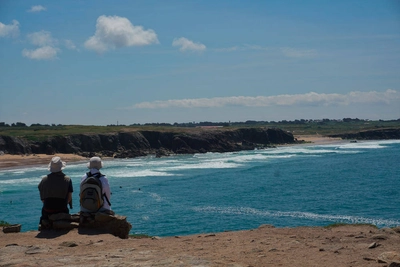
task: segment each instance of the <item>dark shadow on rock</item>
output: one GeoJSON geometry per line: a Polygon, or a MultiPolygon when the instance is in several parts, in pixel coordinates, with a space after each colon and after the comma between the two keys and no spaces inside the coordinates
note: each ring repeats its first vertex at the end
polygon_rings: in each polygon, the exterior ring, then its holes
{"type": "Polygon", "coordinates": [[[63,235],[64,235],[68,234],[69,230],[57,230],[47,229],[39,232],[35,237],[36,238],[40,238],[51,239],[59,237],[63,235]]]}
{"type": "Polygon", "coordinates": [[[110,234],[110,232],[105,229],[101,229],[89,228],[79,227],[78,229],[78,233],[84,235],[91,235],[106,234],[110,234]]]}

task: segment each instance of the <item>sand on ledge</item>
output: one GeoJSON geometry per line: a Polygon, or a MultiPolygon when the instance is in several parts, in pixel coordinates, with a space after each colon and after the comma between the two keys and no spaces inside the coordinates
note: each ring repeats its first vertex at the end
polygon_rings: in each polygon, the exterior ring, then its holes
{"type": "MultiPolygon", "coordinates": [[[[265,225],[253,230],[249,230],[159,238],[123,239],[107,234],[84,234],[75,229],[69,232],[58,232],[54,231],[42,232],[33,231],[21,233],[0,233],[0,266],[42,266],[46,267],[61,266],[228,266],[236,267],[265,266],[332,266],[336,267],[359,266],[387,266],[394,261],[400,261],[400,229],[379,229],[365,225],[349,225],[331,228],[314,227],[280,228],[265,225]]],[[[135,226],[134,218],[131,218],[134,230],[135,226]]]]}

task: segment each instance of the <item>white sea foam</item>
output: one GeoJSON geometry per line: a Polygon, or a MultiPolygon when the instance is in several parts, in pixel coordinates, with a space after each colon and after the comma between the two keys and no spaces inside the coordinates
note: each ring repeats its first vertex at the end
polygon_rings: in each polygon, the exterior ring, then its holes
{"type": "MultiPolygon", "coordinates": [[[[387,147],[376,143],[363,143],[359,142],[361,143],[355,143],[343,144],[334,146],[335,148],[340,149],[381,149],[387,147]]],[[[333,147],[328,145],[324,147],[333,147]]]]}
{"type": "Polygon", "coordinates": [[[241,164],[230,162],[228,162],[224,160],[211,160],[207,161],[204,161],[199,163],[189,164],[184,164],[175,166],[160,168],[160,170],[170,171],[177,170],[199,169],[217,169],[232,168],[236,168],[242,165],[239,165],[241,164]]]}
{"type": "Polygon", "coordinates": [[[151,198],[152,198],[158,202],[161,202],[163,200],[161,196],[159,194],[155,193],[150,193],[151,198]]]}
{"type": "Polygon", "coordinates": [[[230,159],[230,160],[238,162],[244,162],[258,160],[264,160],[266,158],[265,155],[259,154],[260,153],[255,154],[254,152],[251,154],[237,155],[233,155],[230,159]]]}
{"type": "Polygon", "coordinates": [[[107,176],[112,177],[124,178],[129,177],[140,177],[159,176],[173,176],[176,174],[169,173],[164,171],[154,170],[140,170],[130,169],[122,170],[118,169],[118,170],[111,171],[107,173],[107,176]]]}
{"type": "Polygon", "coordinates": [[[47,168],[41,167],[25,167],[23,168],[18,168],[3,170],[0,171],[0,176],[6,175],[8,176],[19,175],[27,173],[34,171],[42,171],[45,175],[48,171],[47,168]]]}
{"type": "Polygon", "coordinates": [[[0,184],[12,185],[16,185],[20,186],[21,184],[25,185],[34,184],[38,184],[40,182],[41,178],[21,178],[19,179],[14,179],[0,180],[0,184]]]}
{"type": "Polygon", "coordinates": [[[244,207],[216,207],[209,206],[205,207],[197,207],[192,209],[197,212],[214,213],[226,214],[243,215],[251,215],[265,217],[288,217],[309,219],[317,221],[327,221],[349,223],[353,224],[357,223],[372,224],[378,226],[386,226],[386,227],[399,225],[400,221],[394,220],[378,219],[361,217],[357,216],[341,215],[328,215],[306,212],[292,211],[294,212],[272,211],[265,211],[252,208],[244,207]]]}
{"type": "Polygon", "coordinates": [[[353,143],[346,143],[336,144],[319,145],[322,147],[334,147],[340,149],[379,149],[386,148],[388,145],[400,143],[400,140],[379,140],[375,141],[360,141],[353,143]]]}
{"type": "Polygon", "coordinates": [[[377,142],[380,142],[378,143],[385,144],[399,144],[400,142],[400,140],[381,140],[377,142]]]}
{"type": "Polygon", "coordinates": [[[311,147],[294,147],[280,148],[273,150],[265,150],[264,149],[263,154],[272,155],[291,154],[289,155],[312,155],[331,154],[337,154],[348,153],[348,152],[335,149],[322,149],[316,146],[314,147],[309,146],[311,147]]]}

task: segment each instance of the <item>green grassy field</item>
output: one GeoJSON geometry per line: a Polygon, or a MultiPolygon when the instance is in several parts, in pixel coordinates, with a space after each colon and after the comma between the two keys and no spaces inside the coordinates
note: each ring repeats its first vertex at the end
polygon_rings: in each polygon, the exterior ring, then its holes
{"type": "MultiPolygon", "coordinates": [[[[344,122],[346,121],[323,120],[325,121],[293,121],[271,122],[258,122],[232,123],[226,127],[227,123],[221,124],[226,126],[215,128],[206,128],[210,130],[216,129],[221,130],[227,130],[248,127],[258,127],[279,128],[285,131],[291,132],[295,135],[324,135],[344,133],[352,133],[367,130],[372,130],[390,128],[400,128],[400,120],[385,121],[381,120],[377,121],[353,120],[344,122]]],[[[76,134],[88,134],[111,133],[120,132],[147,131],[191,132],[194,131],[203,131],[204,129],[195,124],[190,125],[190,127],[184,127],[181,125],[152,125],[119,126],[94,126],[72,125],[44,126],[29,126],[22,127],[18,126],[0,127],[0,135],[18,137],[22,137],[31,140],[42,140],[50,136],[62,136],[76,134]]],[[[213,126],[219,125],[214,123],[213,126]]]]}

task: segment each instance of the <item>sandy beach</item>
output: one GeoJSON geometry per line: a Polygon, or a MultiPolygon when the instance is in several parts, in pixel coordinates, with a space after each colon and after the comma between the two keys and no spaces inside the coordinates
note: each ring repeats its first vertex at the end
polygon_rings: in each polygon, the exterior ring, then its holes
{"type": "Polygon", "coordinates": [[[301,142],[301,140],[307,143],[315,144],[316,145],[333,144],[347,142],[347,141],[340,138],[333,138],[320,135],[299,135],[294,137],[301,142]]]}
{"type": "Polygon", "coordinates": [[[67,162],[73,162],[86,161],[87,159],[78,155],[72,154],[60,154],[48,155],[44,154],[18,155],[2,154],[4,155],[0,155],[0,169],[20,168],[28,166],[37,165],[48,165],[52,157],[59,156],[63,161],[67,162]]]}
{"type": "MultiPolygon", "coordinates": [[[[267,224],[256,229],[217,233],[202,233],[186,236],[119,239],[109,234],[89,234],[83,233],[76,229],[68,232],[52,231],[33,231],[18,233],[6,233],[0,232],[0,266],[188,266],[230,266],[234,267],[267,266],[382,266],[392,267],[400,266],[400,227],[380,229],[366,225],[348,225],[330,228],[316,227],[276,228],[267,224]]],[[[0,169],[16,168],[43,164],[47,165],[52,156],[60,156],[66,163],[84,161],[88,159],[72,154],[42,155],[12,155],[2,154],[0,158],[0,169]]],[[[300,136],[296,139],[315,144],[328,144],[344,141],[340,139],[335,139],[318,136],[300,136]]],[[[135,218],[128,218],[134,229],[135,225],[135,218]]]]}

